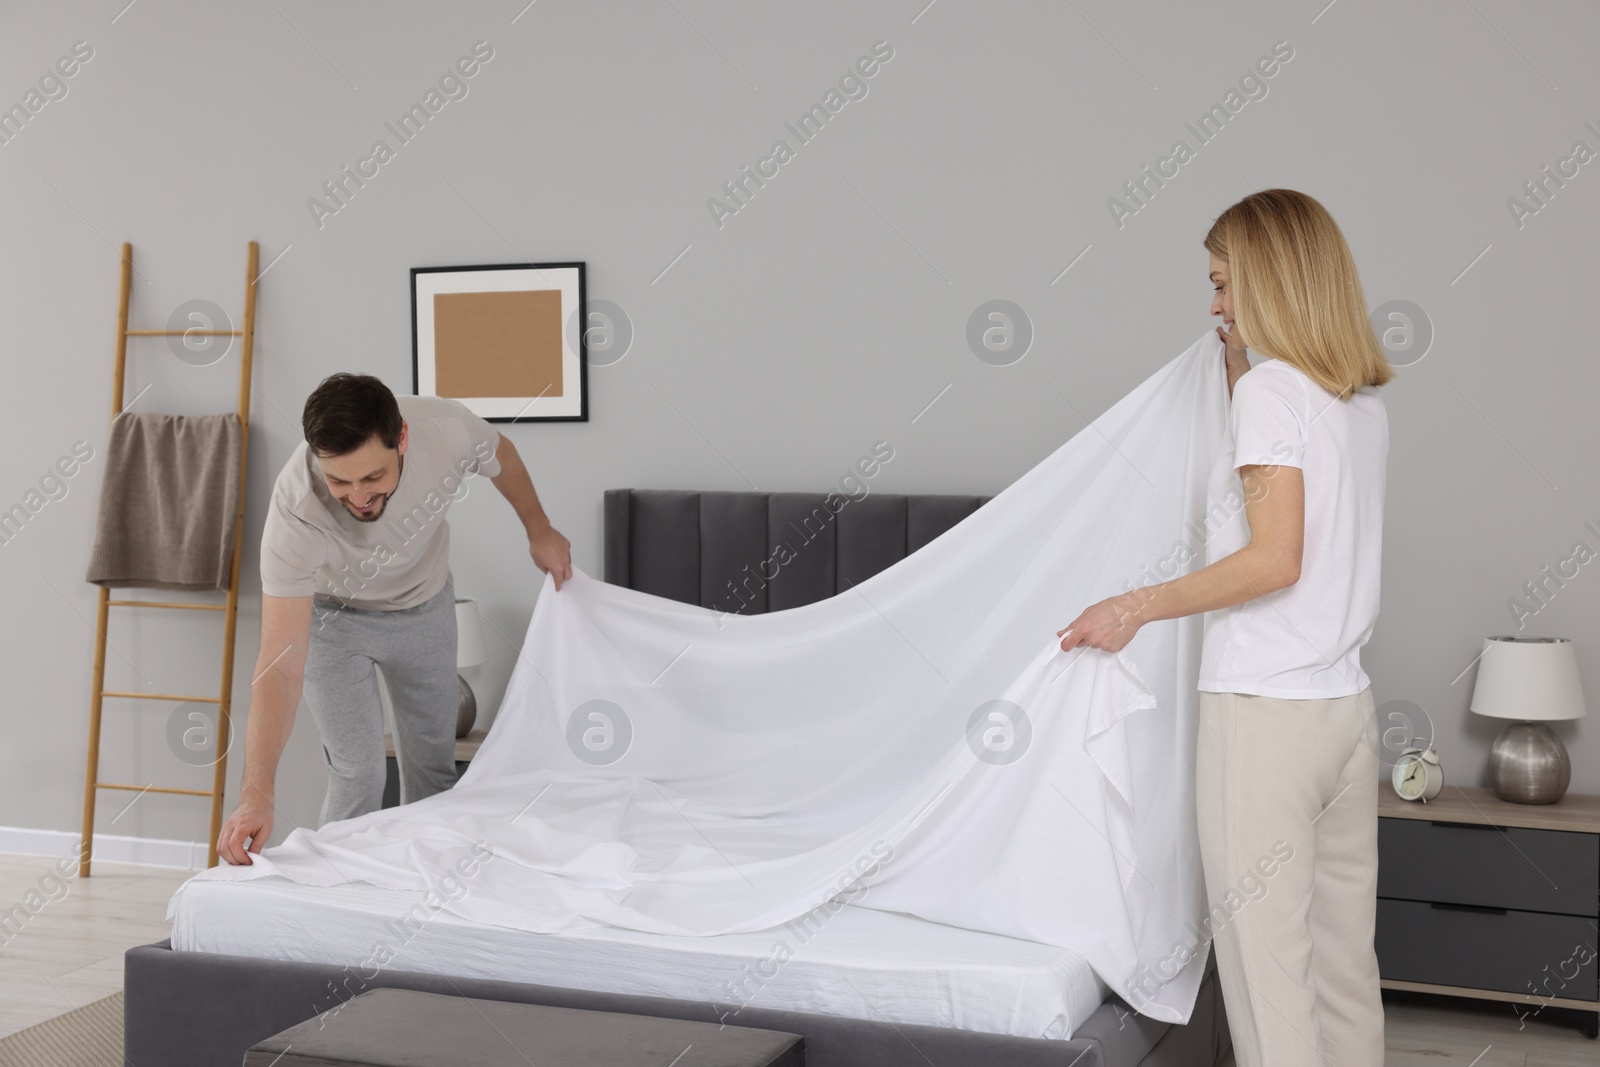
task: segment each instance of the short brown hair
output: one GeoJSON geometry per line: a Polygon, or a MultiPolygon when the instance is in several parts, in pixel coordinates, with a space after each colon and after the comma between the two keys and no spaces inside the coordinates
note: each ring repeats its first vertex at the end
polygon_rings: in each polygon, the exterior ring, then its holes
{"type": "Polygon", "coordinates": [[[354,452],[376,434],[386,448],[398,448],[403,421],[396,399],[388,387],[378,378],[368,375],[337,373],[323,380],[307,399],[303,410],[302,427],[307,444],[318,456],[339,456],[354,452]]]}

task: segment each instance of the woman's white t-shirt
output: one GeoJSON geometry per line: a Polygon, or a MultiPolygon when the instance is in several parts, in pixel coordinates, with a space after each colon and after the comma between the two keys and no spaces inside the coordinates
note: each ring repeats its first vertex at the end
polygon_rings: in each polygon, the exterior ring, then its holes
{"type": "Polygon", "coordinates": [[[1360,665],[1359,652],[1373,631],[1378,610],[1386,463],[1389,439],[1386,409],[1376,387],[1365,387],[1344,402],[1291,364],[1271,357],[1242,375],[1234,386],[1230,416],[1233,447],[1212,472],[1207,492],[1207,563],[1222,559],[1248,544],[1250,535],[1238,467],[1255,464],[1298,467],[1304,472],[1305,514],[1301,576],[1295,584],[1234,606],[1205,613],[1198,688],[1203,691],[1244,693],[1298,699],[1341,697],[1361,692],[1370,682],[1360,665]]]}

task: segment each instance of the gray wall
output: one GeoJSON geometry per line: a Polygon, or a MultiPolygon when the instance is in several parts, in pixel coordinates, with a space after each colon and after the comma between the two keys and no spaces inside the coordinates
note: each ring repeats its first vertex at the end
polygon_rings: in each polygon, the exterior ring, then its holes
{"type": "MultiPolygon", "coordinates": [[[[79,40],[94,54],[0,151],[5,227],[0,303],[6,343],[0,502],[10,507],[81,439],[97,456],[1,550],[5,723],[0,753],[0,825],[74,830],[80,817],[95,591],[83,581],[106,440],[120,241],[135,245],[134,325],[159,328],[185,300],[207,299],[237,315],[248,239],[273,263],[261,281],[237,696],[242,727],[257,639],[259,530],[271,481],[298,439],[298,411],[310,387],[334,369],[370,372],[410,388],[409,267],[532,260],[587,260],[591,296],[624,308],[636,336],[622,361],[591,370],[592,420],[509,428],[580,568],[601,573],[601,493],[610,486],[822,489],[881,438],[896,450],[874,490],[997,493],[1201,334],[1211,320],[1202,237],[1215,214],[1254,188],[1297,187],[1328,205],[1354,248],[1369,305],[1411,300],[1432,323],[1432,347],[1385,391],[1393,429],[1381,623],[1364,656],[1379,701],[1409,701],[1432,725],[1451,782],[1482,784],[1495,723],[1465,713],[1483,636],[1517,628],[1507,602],[1582,542],[1600,549],[1593,404],[1599,377],[1593,335],[1600,164],[1588,164],[1520,225],[1507,202],[1580,141],[1600,150],[1593,4],[1547,3],[1532,21],[1510,3],[1226,3],[1219,5],[937,1],[795,4],[570,2],[466,4],[210,4],[187,0],[9,5],[0,16],[0,104],[18,100],[79,40]],[[320,227],[306,204],[480,40],[494,56],[411,143],[320,227]],[[978,360],[964,339],[969,314],[991,298],[1020,304],[1037,334],[1025,359],[1001,368],[978,360]],[[881,40],[894,56],[808,145],[786,129],[881,40]],[[1187,129],[1282,40],[1294,53],[1206,145],[1187,129]],[[737,214],[717,224],[706,202],[783,138],[795,155],[737,214]],[[1120,226],[1107,203],[1182,138],[1195,155],[1120,226]]],[[[483,482],[452,512],[457,583],[487,607],[492,661],[470,675],[491,712],[503,691],[540,582],[510,508],[483,482]]],[[[198,693],[216,686],[219,627],[208,615],[114,620],[108,677],[115,686],[198,693]]],[[[135,343],[129,389],[150,412],[231,408],[238,354],[200,368],[151,341],[135,343]]],[[[171,705],[119,703],[106,712],[106,776],[205,787],[209,775],[177,764],[165,741],[171,705]]],[[[1590,693],[1600,698],[1600,564],[1585,565],[1525,627],[1577,641],[1590,693]]],[[[198,841],[206,836],[203,802],[103,794],[100,831],[198,841]]],[[[325,781],[316,732],[303,709],[279,774],[279,806],[292,823],[314,823],[325,781]]],[[[1573,790],[1600,792],[1600,735],[1582,722],[1559,727],[1574,756],[1573,790]]],[[[230,765],[230,809],[236,793],[242,743],[230,765]]]]}

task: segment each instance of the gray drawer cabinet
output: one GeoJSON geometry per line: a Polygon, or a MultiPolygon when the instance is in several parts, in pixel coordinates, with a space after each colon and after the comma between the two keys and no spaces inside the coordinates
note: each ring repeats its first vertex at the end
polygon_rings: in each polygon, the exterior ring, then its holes
{"type": "Polygon", "coordinates": [[[1586,1032],[1594,1038],[1600,1027],[1600,797],[1570,795],[1554,806],[1503,803],[1490,789],[1449,786],[1429,804],[1404,802],[1385,781],[1380,782],[1379,864],[1376,945],[1383,987],[1508,1001],[1523,1015],[1551,1006],[1589,1011],[1586,1032]]]}

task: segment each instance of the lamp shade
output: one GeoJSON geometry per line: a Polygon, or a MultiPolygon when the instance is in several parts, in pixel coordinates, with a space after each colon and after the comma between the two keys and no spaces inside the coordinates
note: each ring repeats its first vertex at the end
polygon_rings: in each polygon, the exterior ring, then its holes
{"type": "Polygon", "coordinates": [[[458,637],[457,664],[459,668],[477,666],[487,661],[487,654],[477,602],[469,598],[458,598],[455,603],[458,637]]]}
{"type": "Polygon", "coordinates": [[[1470,707],[1471,712],[1491,717],[1525,721],[1581,719],[1586,709],[1575,648],[1569,639],[1512,635],[1486,638],[1470,707]]]}

